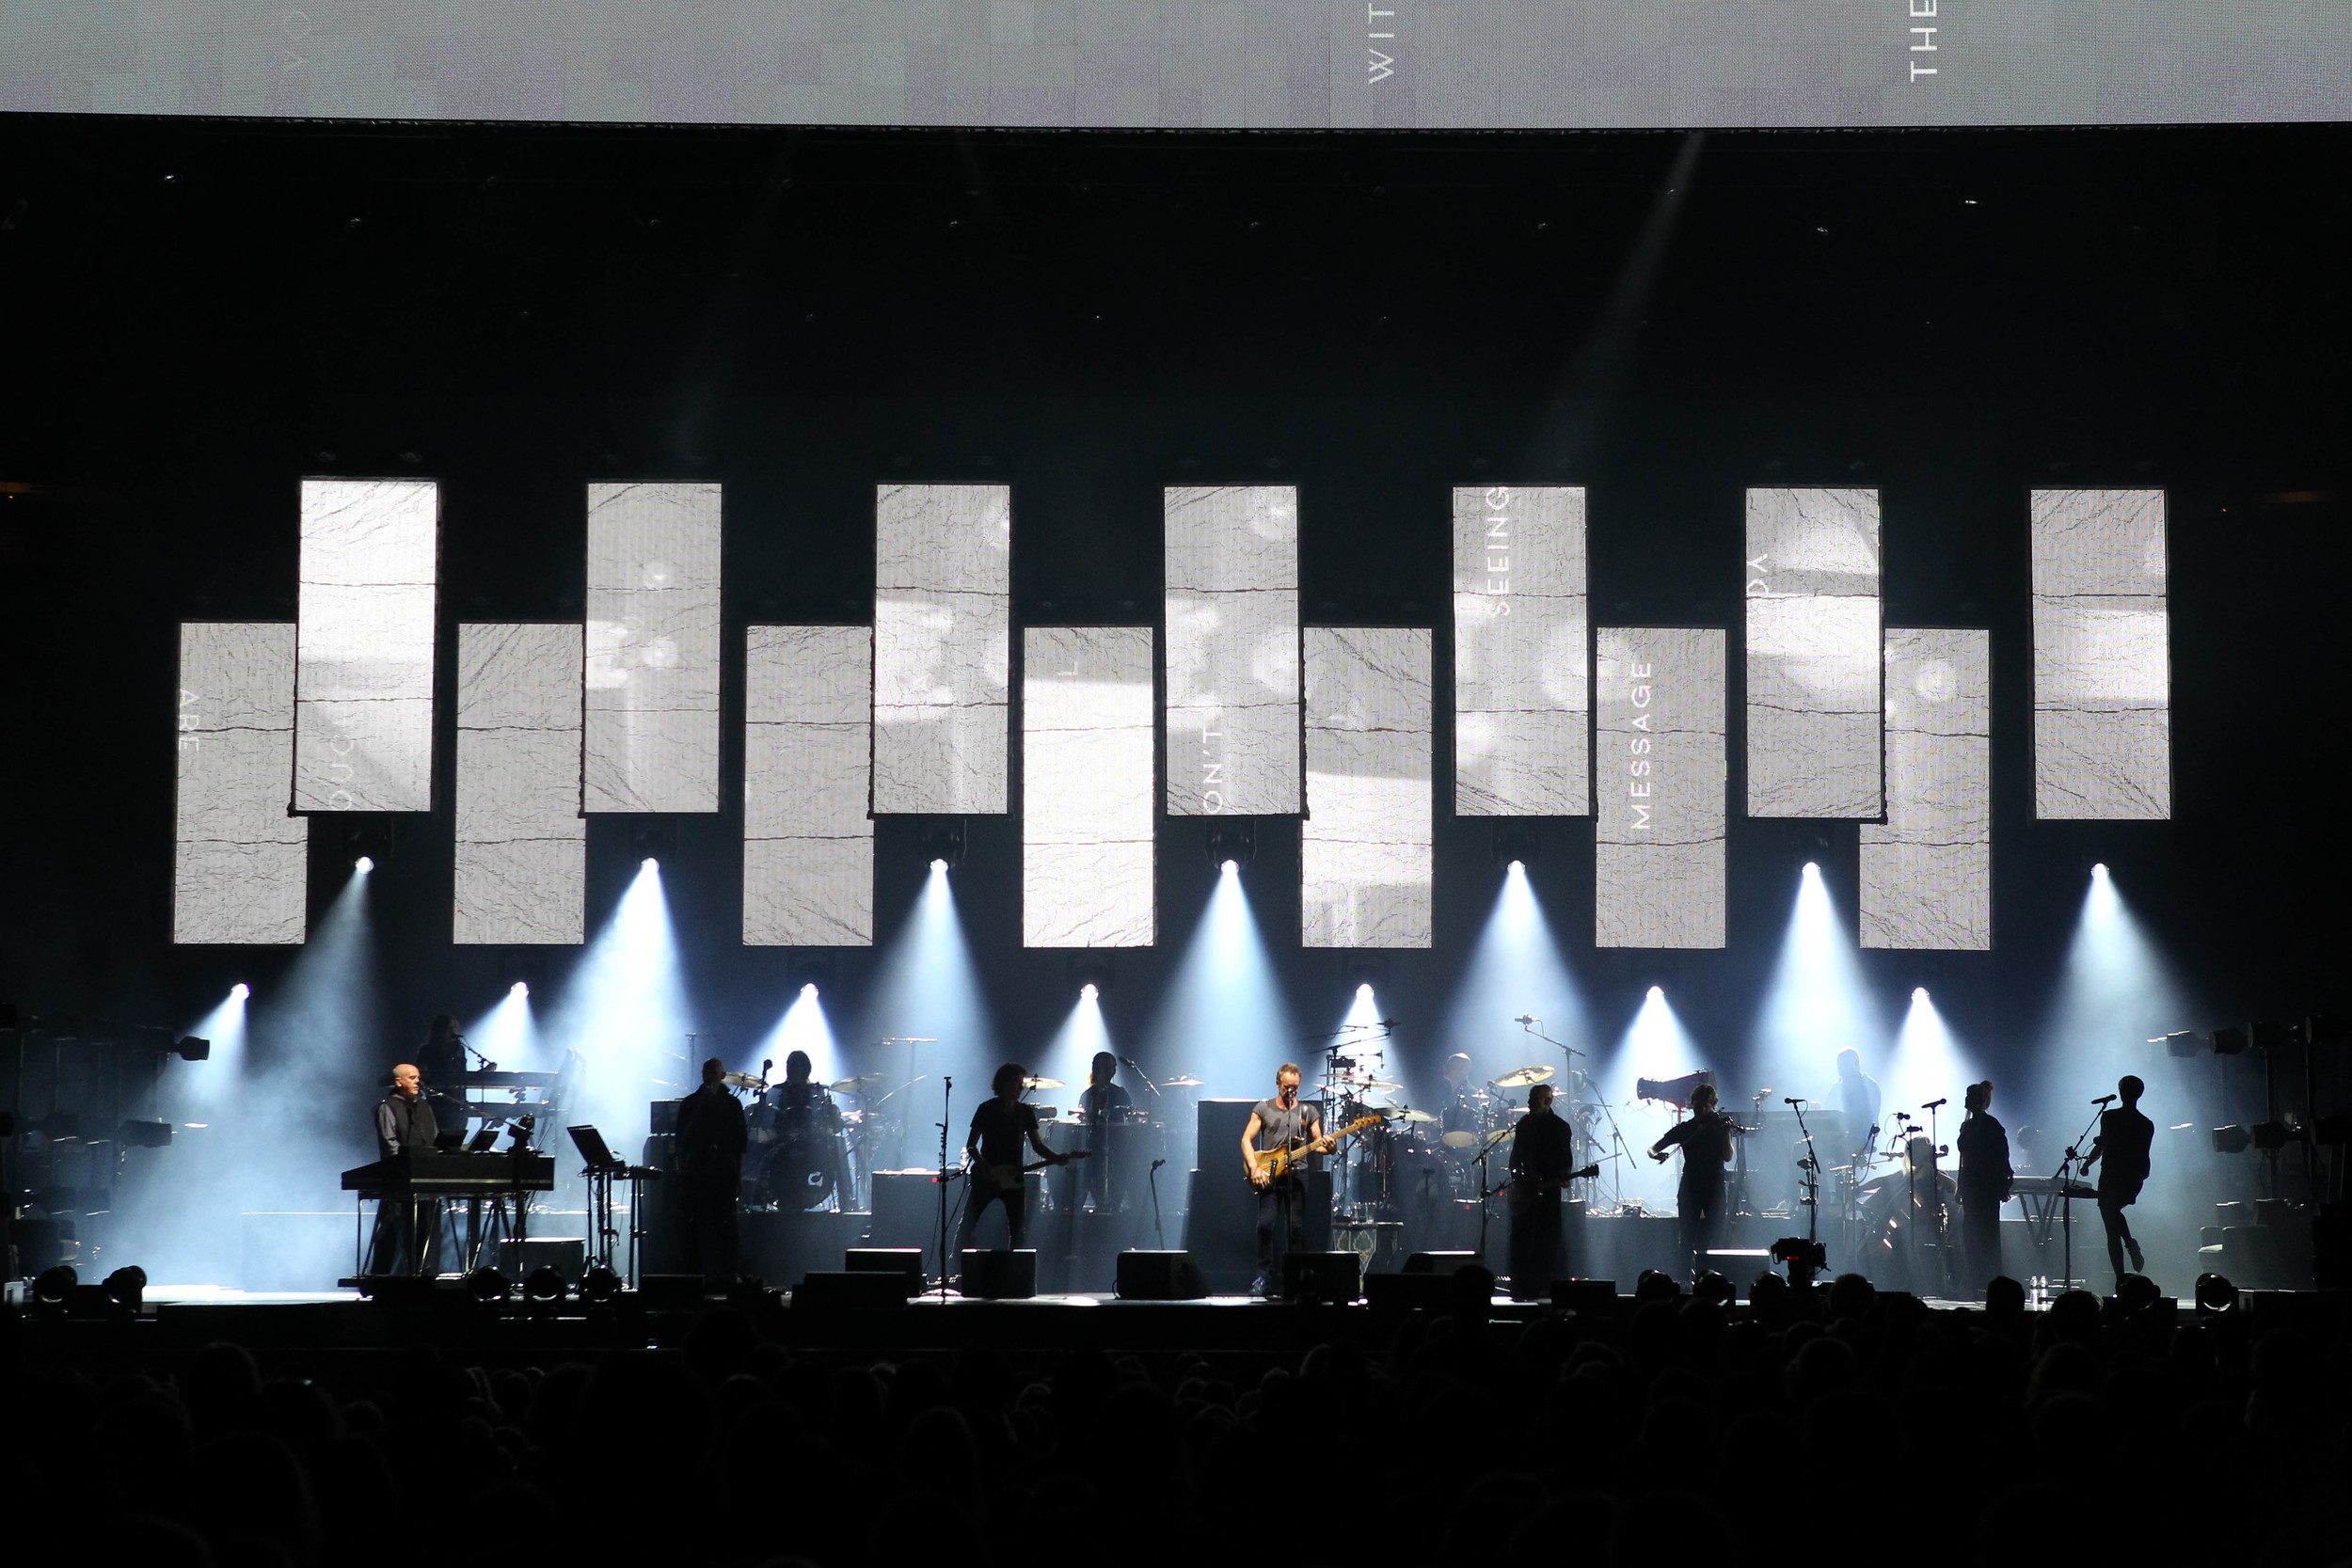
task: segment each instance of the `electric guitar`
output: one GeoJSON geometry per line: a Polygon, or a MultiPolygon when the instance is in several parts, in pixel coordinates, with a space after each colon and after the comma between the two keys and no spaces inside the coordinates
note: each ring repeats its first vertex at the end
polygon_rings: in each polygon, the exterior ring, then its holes
{"type": "Polygon", "coordinates": [[[1049,1167],[1089,1157],[1092,1150],[1074,1150],[1070,1152],[1026,1164],[1016,1162],[991,1164],[975,1162],[957,1175],[970,1174],[1001,1191],[1018,1190],[1025,1175],[1049,1167]]]}
{"type": "Polygon", "coordinates": [[[1599,1165],[1596,1163],[1562,1175],[1555,1180],[1530,1173],[1514,1173],[1502,1187],[1509,1212],[1515,1215],[1524,1212],[1549,1193],[1570,1182],[1598,1176],[1599,1165]]]}
{"type": "Polygon", "coordinates": [[[1305,1143],[1275,1149],[1251,1151],[1256,1169],[1271,1180],[1284,1176],[1299,1160],[1321,1150],[1321,1146],[1327,1142],[1335,1146],[1337,1141],[1378,1124],[1385,1118],[1378,1115],[1370,1115],[1359,1118],[1337,1132],[1305,1143]]]}

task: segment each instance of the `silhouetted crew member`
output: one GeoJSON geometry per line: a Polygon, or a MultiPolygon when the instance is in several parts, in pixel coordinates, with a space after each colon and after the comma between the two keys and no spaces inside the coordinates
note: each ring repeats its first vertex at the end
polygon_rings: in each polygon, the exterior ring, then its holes
{"type": "Polygon", "coordinates": [[[1258,1194],[1257,1248],[1259,1272],[1252,1294],[1271,1295],[1281,1291],[1281,1257],[1304,1246],[1304,1206],[1303,1154],[1328,1151],[1336,1142],[1324,1136],[1318,1109],[1299,1102],[1300,1069],[1296,1063],[1284,1063],[1278,1069],[1276,1094],[1256,1103],[1245,1127],[1240,1144],[1248,1179],[1258,1194]],[[1279,1177],[1268,1177],[1257,1156],[1259,1152],[1295,1148],[1303,1156],[1279,1177]]]}
{"type": "Polygon", "coordinates": [[[1124,1124],[1133,1102],[1127,1089],[1116,1083],[1117,1057],[1107,1051],[1097,1053],[1091,1060],[1089,1084],[1079,1098],[1084,1121],[1082,1147],[1091,1152],[1093,1159],[1078,1164],[1074,1209],[1092,1196],[1099,1210],[1108,1211],[1120,1207],[1125,1196],[1111,1177],[1112,1148],[1129,1132],[1124,1124]]]}
{"type": "Polygon", "coordinates": [[[697,1268],[707,1282],[723,1286],[735,1277],[738,1248],[737,1213],[748,1133],[745,1111],[723,1081],[725,1069],[720,1058],[708,1058],[702,1066],[702,1086],[679,1102],[675,1141],[676,1158],[684,1181],[684,1204],[697,1268]]]}
{"type": "MultiPolygon", "coordinates": [[[[439,1200],[403,1196],[379,1197],[367,1273],[373,1275],[438,1274],[439,1200]]],[[[403,1062],[392,1069],[390,1092],[376,1106],[375,1122],[380,1160],[390,1160],[413,1150],[431,1150],[439,1137],[434,1110],[423,1095],[419,1067],[403,1062]]]]}
{"type": "Polygon", "coordinates": [[[1724,1201],[1724,1168],[1733,1156],[1730,1123],[1717,1112],[1718,1095],[1713,1085],[1702,1083],[1692,1091],[1692,1116],[1664,1132],[1650,1148],[1651,1156],[1662,1164],[1670,1147],[1680,1146],[1684,1157],[1677,1193],[1678,1227],[1683,1248],[1690,1255],[1692,1278],[1705,1269],[1704,1254],[1712,1246],[1724,1201]]]}
{"type": "Polygon", "coordinates": [[[1971,1295],[1979,1294],[1989,1280],[2004,1274],[1999,1227],[2001,1206],[2009,1199],[2013,1176],[2006,1130],[1990,1113],[1994,1085],[1989,1080],[1968,1085],[1964,1098],[1966,1116],[1956,1137],[1959,1164],[1957,1182],[1961,1203],[1963,1238],[1971,1295]]]}
{"type": "Polygon", "coordinates": [[[2100,1129],[2086,1164],[2100,1164],[2097,1179],[2097,1207],[2105,1227],[2110,1263],[2119,1281],[2125,1273],[2124,1255],[2127,1249],[2133,1274],[2145,1271],[2141,1248],[2131,1233],[2123,1210],[2135,1202],[2150,1171],[2154,1124],[2136,1108],[2146,1088],[2139,1077],[2126,1074],[2117,1084],[2122,1105],[2101,1113],[2100,1129]]]}
{"type": "Polygon", "coordinates": [[[1573,1129],[1552,1110],[1553,1087],[1547,1083],[1531,1087],[1527,1114],[1518,1121],[1508,1161],[1510,1175],[1510,1275],[1513,1299],[1540,1299],[1561,1273],[1563,1189],[1575,1163],[1573,1129]]]}
{"type": "Polygon", "coordinates": [[[1025,1187],[1023,1178],[1025,1144],[1045,1161],[1057,1164],[1068,1163],[1042,1141],[1036,1108],[1020,1101],[1027,1072],[1023,1064],[1008,1063],[998,1067],[992,1080],[993,1098],[981,1103],[974,1114],[964,1147],[971,1176],[956,1246],[957,1255],[968,1248],[982,1213],[992,1202],[1004,1202],[1010,1247],[1018,1250],[1023,1244],[1026,1222],[1025,1187]]]}

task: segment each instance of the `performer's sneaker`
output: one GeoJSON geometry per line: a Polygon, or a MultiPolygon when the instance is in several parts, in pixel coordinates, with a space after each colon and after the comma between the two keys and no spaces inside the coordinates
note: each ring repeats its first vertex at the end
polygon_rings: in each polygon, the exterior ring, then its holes
{"type": "Polygon", "coordinates": [[[2144,1273],[2144,1257],[2140,1246],[2136,1238],[2126,1238],[2124,1243],[2135,1273],[2144,1273]]]}

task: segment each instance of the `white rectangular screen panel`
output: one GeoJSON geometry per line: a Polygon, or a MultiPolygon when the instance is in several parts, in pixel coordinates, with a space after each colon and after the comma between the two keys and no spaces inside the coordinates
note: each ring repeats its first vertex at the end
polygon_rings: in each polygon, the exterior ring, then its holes
{"type": "Polygon", "coordinates": [[[1155,939],[1154,861],[1154,634],[1151,627],[1031,627],[1025,630],[1023,689],[1023,899],[1025,945],[1032,947],[1149,947],[1155,939]]]}
{"type": "Polygon", "coordinates": [[[1008,808],[1009,721],[1009,487],[1002,485],[940,484],[878,487],[873,705],[873,811],[877,814],[1000,814],[1008,808]]]}
{"type": "Polygon", "coordinates": [[[287,811],[286,782],[294,761],[296,627],[291,624],[183,623],[180,630],[173,937],[177,943],[294,944],[306,940],[307,822],[287,811]]]}
{"type": "Polygon", "coordinates": [[[873,940],[873,829],[868,814],[874,633],[866,626],[791,626],[747,627],[742,942],[747,945],[869,946],[873,940]]]}
{"type": "Polygon", "coordinates": [[[1283,486],[1168,488],[1164,496],[1165,617],[1167,631],[1167,811],[1169,816],[1295,815],[1301,810],[1301,742],[1296,491],[1283,486]]]}
{"type": "Polygon", "coordinates": [[[2170,816],[2169,618],[2164,492],[2052,490],[2033,492],[2031,500],[2036,812],[2042,819],[2164,820],[2170,816]]]}
{"type": "Polygon", "coordinates": [[[1301,828],[1302,946],[1335,948],[1427,948],[1433,942],[1432,633],[1422,628],[1312,628],[1305,630],[1308,817],[1301,828]]]}
{"type": "Polygon", "coordinates": [[[423,812],[431,809],[438,486],[426,480],[305,480],[301,487],[294,805],[301,811],[423,812]]]}
{"type": "Polygon", "coordinates": [[[584,941],[586,825],[580,809],[583,628],[573,624],[470,624],[459,626],[453,940],[457,944],[573,944],[584,941]]]}
{"type": "Polygon", "coordinates": [[[1602,947],[1718,948],[1724,944],[1726,774],[1725,689],[1726,633],[1713,628],[1600,628],[1596,635],[1596,944],[1602,947]]]}
{"type": "Polygon", "coordinates": [[[1492,485],[1454,490],[1455,814],[1459,816],[1581,816],[1590,812],[1589,661],[1585,493],[1581,487],[1492,485]]]}
{"type": "Polygon", "coordinates": [[[716,483],[597,483],[588,486],[586,621],[582,805],[590,813],[705,813],[719,807],[719,724],[723,492],[716,483]]]}
{"type": "Polygon", "coordinates": [[[1984,951],[1991,946],[1990,632],[1979,630],[1889,628],[1885,633],[1886,823],[1860,826],[1859,939],[1865,947],[1984,951]]]}
{"type": "Polygon", "coordinates": [[[1746,499],[1745,610],[1746,652],[1746,795],[1748,815],[1760,817],[1874,818],[1882,814],[1880,501],[1875,489],[1749,489],[1746,499]]]}

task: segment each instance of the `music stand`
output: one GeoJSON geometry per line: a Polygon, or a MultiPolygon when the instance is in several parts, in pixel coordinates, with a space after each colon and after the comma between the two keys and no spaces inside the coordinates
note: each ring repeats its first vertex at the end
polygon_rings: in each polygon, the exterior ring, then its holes
{"type": "MultiPolygon", "coordinates": [[[[611,1149],[595,1125],[578,1125],[565,1128],[584,1164],[583,1175],[590,1182],[593,1226],[596,1239],[596,1262],[608,1269],[612,1268],[615,1231],[612,1222],[612,1181],[616,1177],[630,1174],[628,1166],[611,1149]]],[[[632,1177],[632,1227],[631,1272],[634,1272],[634,1234],[638,1187],[632,1177]]]]}

